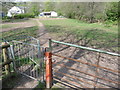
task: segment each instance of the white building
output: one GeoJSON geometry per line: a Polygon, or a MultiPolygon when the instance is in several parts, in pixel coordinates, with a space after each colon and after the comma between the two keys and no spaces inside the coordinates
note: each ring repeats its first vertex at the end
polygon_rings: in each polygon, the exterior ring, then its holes
{"type": "Polygon", "coordinates": [[[23,9],[19,7],[15,6],[13,7],[8,11],[7,15],[8,17],[12,17],[13,14],[20,14],[24,13],[24,9],[23,9]]]}
{"type": "Polygon", "coordinates": [[[57,17],[58,16],[57,12],[52,11],[51,14],[52,17],[57,17]]]}
{"type": "Polygon", "coordinates": [[[39,17],[40,16],[44,16],[49,17],[57,17],[58,16],[57,12],[53,11],[49,11],[51,12],[44,12],[40,13],[39,17]]]}

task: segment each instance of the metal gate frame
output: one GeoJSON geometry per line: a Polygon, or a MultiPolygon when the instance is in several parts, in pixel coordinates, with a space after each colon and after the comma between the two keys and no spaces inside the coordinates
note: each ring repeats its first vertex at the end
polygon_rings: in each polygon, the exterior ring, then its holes
{"type": "MultiPolygon", "coordinates": [[[[44,63],[44,54],[43,56],[44,52],[44,48],[40,46],[40,42],[39,40],[29,36],[28,38],[30,38],[29,43],[22,41],[18,41],[12,40],[11,43],[12,43],[11,47],[11,51],[14,61],[13,59],[14,69],[16,72],[26,76],[32,79],[42,82],[44,82],[44,65],[43,67],[44,63]],[[27,67],[23,65],[27,62],[24,62],[20,61],[20,60],[24,55],[25,56],[27,57],[24,57],[29,59],[28,63],[29,62],[34,64],[30,64],[33,65],[33,69],[37,67],[38,68],[38,72],[37,70],[33,72],[33,73],[32,75],[34,76],[32,76],[28,74],[27,74],[21,70],[18,70],[17,66],[17,62],[19,61],[20,64],[20,62],[24,64],[22,65],[21,66],[22,69],[22,66],[27,67]],[[25,50],[29,50],[28,51],[28,53],[23,55],[23,56],[21,56],[20,56],[21,51],[22,53],[22,49],[25,53],[25,50]],[[41,73],[40,77],[38,74],[39,77],[35,78],[37,77],[33,75],[33,74],[37,74],[35,73],[37,72],[41,73]],[[26,48],[20,48],[19,44],[20,45],[27,46],[27,48],[25,49],[26,48]],[[19,58],[18,61],[16,59],[16,52],[17,53],[20,55],[17,55],[18,56],[17,58],[19,58]],[[30,40],[32,40],[36,42],[35,44],[30,42],[30,40]],[[32,50],[36,49],[36,52],[30,51],[31,48],[32,50]],[[18,52],[15,51],[15,48],[18,48],[18,52]],[[39,63],[37,62],[36,61],[36,60],[40,62],[39,63]]],[[[24,59],[26,60],[28,59],[24,59]]]]}
{"type": "MultiPolygon", "coordinates": [[[[84,64],[91,66],[93,66],[97,68],[106,70],[112,72],[116,73],[120,73],[120,72],[119,70],[115,70],[108,68],[98,65],[89,63],[86,63],[82,61],[78,61],[77,59],[70,58],[63,56],[52,53],[52,50],[53,46],[52,48],[52,43],[55,43],[69,46],[74,47],[75,47],[86,50],[91,51],[102,53],[114,56],[116,56],[120,57],[120,54],[109,52],[97,49],[95,49],[87,47],[79,46],[74,44],[66,43],[54,40],[49,39],[49,50],[45,52],[46,62],[46,86],[47,88],[51,88],[53,83],[53,79],[52,64],[52,56],[56,56],[61,58],[71,60],[84,64]]],[[[84,73],[86,75],[92,76],[92,77],[101,79],[106,81],[111,82],[115,84],[118,84],[119,86],[120,82],[119,81],[115,81],[108,79],[106,79],[106,78],[94,75],[81,71],[80,70],[65,66],[66,65],[61,65],[59,66],[63,67],[61,66],[66,67],[70,69],[75,70],[79,72],[84,73]]],[[[88,84],[90,84],[94,86],[94,87],[98,87],[101,88],[95,84],[94,84],[87,82],[84,81],[78,78],[70,76],[70,75],[62,73],[57,71],[57,73],[62,74],[69,77],[76,79],[77,79],[88,84]]]]}

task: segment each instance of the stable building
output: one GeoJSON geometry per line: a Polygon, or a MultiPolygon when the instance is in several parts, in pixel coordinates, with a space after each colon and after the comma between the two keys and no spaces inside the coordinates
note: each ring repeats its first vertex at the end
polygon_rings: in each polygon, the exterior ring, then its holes
{"type": "Polygon", "coordinates": [[[57,12],[53,11],[49,11],[51,12],[44,12],[40,13],[39,17],[40,16],[51,17],[57,17],[58,16],[57,12]]]}

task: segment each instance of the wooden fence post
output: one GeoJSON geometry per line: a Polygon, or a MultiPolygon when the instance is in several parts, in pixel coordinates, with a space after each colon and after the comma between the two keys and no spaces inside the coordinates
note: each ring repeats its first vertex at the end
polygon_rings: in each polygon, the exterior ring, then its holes
{"type": "MultiPolygon", "coordinates": [[[[10,45],[8,43],[4,42],[2,44],[2,48],[3,54],[4,62],[9,62],[8,50],[7,49],[10,45]]],[[[10,65],[8,63],[6,66],[5,64],[5,69],[6,75],[10,74],[10,65]]]]}
{"type": "Polygon", "coordinates": [[[52,80],[53,82],[52,78],[53,80],[52,73],[52,53],[50,52],[45,52],[46,60],[46,88],[51,88],[52,86],[52,80]]]}

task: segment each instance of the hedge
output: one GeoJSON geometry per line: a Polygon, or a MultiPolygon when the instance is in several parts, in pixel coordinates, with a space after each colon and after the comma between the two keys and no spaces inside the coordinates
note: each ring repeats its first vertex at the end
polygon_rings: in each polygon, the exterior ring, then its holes
{"type": "Polygon", "coordinates": [[[29,18],[34,18],[36,16],[33,14],[17,14],[19,15],[15,15],[14,18],[14,19],[18,19],[29,18]]]}

